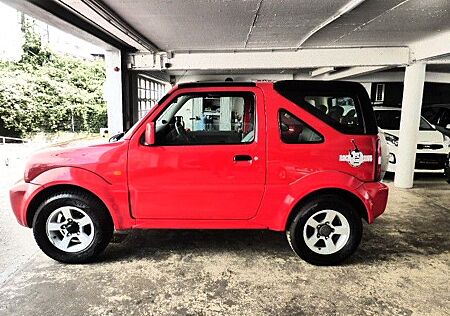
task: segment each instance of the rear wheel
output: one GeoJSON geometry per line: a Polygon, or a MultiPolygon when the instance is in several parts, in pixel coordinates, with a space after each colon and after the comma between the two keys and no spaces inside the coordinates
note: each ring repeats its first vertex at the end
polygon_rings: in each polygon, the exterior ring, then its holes
{"type": "Polygon", "coordinates": [[[355,207],[350,203],[338,196],[332,195],[325,195],[312,200],[301,207],[289,226],[287,230],[287,237],[290,244],[295,253],[307,262],[317,265],[334,265],[339,263],[351,255],[357,248],[360,242],[362,235],[362,224],[361,219],[355,207]]]}
{"type": "Polygon", "coordinates": [[[104,250],[111,239],[113,231],[113,224],[108,212],[102,203],[94,197],[86,193],[75,191],[70,191],[56,194],[45,200],[39,207],[34,217],[33,224],[33,229],[35,240],[44,253],[55,260],[66,263],[86,263],[94,260],[98,254],[104,250]]]}

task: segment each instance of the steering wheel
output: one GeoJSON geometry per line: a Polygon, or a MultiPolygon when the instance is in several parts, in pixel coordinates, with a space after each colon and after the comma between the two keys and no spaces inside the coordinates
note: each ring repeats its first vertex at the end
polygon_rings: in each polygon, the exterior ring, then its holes
{"type": "Polygon", "coordinates": [[[178,141],[178,142],[185,143],[191,143],[191,137],[187,132],[185,128],[185,124],[182,116],[175,116],[175,123],[174,125],[178,141]]]}

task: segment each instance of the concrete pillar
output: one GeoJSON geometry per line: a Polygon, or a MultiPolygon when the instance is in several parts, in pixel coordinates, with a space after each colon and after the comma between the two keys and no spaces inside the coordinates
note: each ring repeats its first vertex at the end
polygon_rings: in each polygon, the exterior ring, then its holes
{"type": "Polygon", "coordinates": [[[114,135],[123,131],[123,119],[122,96],[122,79],[121,56],[120,50],[109,50],[105,52],[106,78],[104,89],[104,94],[107,105],[108,125],[108,131],[110,136],[114,135]]]}
{"type": "Polygon", "coordinates": [[[401,188],[413,188],[413,183],[416,149],[417,145],[420,120],[425,74],[426,64],[422,63],[417,63],[406,67],[405,73],[404,84],[402,108],[399,136],[399,141],[397,163],[394,181],[394,186],[401,188]]]}

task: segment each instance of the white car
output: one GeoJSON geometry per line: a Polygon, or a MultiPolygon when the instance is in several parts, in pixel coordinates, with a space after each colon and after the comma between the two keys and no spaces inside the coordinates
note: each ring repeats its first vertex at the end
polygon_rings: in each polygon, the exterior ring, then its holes
{"type": "MultiPolygon", "coordinates": [[[[415,165],[415,172],[440,173],[444,173],[446,164],[448,160],[450,148],[450,139],[437,130],[425,119],[421,117],[415,165]]],[[[397,163],[399,132],[401,112],[401,108],[383,107],[374,107],[374,112],[378,126],[384,134],[389,150],[389,163],[387,169],[388,172],[395,172],[397,163]]]]}

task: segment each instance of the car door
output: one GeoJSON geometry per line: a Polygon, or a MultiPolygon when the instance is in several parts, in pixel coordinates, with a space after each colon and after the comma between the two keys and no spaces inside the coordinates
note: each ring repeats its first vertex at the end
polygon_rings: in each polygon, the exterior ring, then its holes
{"type": "Polygon", "coordinates": [[[190,220],[249,219],[256,215],[264,190],[266,172],[265,163],[265,131],[264,108],[262,93],[257,87],[240,89],[234,88],[218,88],[212,92],[204,88],[180,91],[149,118],[147,122],[154,122],[156,126],[156,143],[153,147],[143,145],[141,139],[142,129],[133,138],[129,148],[128,167],[130,198],[133,216],[138,219],[182,219],[190,220]]]}

